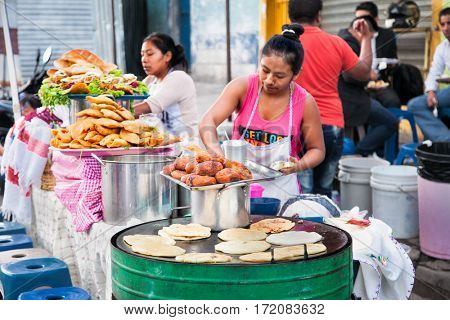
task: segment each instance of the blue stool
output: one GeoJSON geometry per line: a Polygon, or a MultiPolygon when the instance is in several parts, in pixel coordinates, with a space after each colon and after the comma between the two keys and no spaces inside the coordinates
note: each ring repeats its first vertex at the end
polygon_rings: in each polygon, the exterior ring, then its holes
{"type": "Polygon", "coordinates": [[[343,154],[341,155],[354,155],[355,153],[355,149],[356,149],[354,141],[352,139],[345,137],[344,136],[343,145],[343,154]]]}
{"type": "MultiPolygon", "coordinates": [[[[414,117],[412,113],[408,111],[404,111],[400,109],[396,108],[388,108],[389,111],[396,116],[399,121],[404,119],[408,121],[411,127],[413,139],[413,143],[418,143],[418,136],[415,123],[414,117]]],[[[384,148],[384,158],[392,164],[396,158],[398,150],[398,132],[396,132],[386,141],[384,148]]]]}
{"type": "Polygon", "coordinates": [[[409,144],[405,144],[401,146],[399,153],[395,160],[394,164],[397,165],[402,165],[405,159],[409,158],[413,160],[415,166],[417,166],[417,160],[415,155],[415,151],[418,145],[418,143],[413,143],[409,144]]]}
{"type": "Polygon", "coordinates": [[[5,300],[16,300],[21,293],[33,290],[40,287],[70,287],[72,284],[68,268],[64,262],[55,258],[38,258],[34,259],[20,260],[22,261],[8,263],[0,266],[0,278],[3,288],[3,295],[5,300]]]}
{"type": "Polygon", "coordinates": [[[77,287],[60,287],[56,288],[37,290],[26,292],[20,294],[18,300],[91,300],[89,293],[82,289],[77,287]]]}
{"type": "Polygon", "coordinates": [[[26,234],[26,230],[24,226],[21,224],[14,222],[0,222],[0,235],[22,234],[26,234]]]}
{"type": "Polygon", "coordinates": [[[21,249],[11,250],[0,252],[0,265],[12,262],[16,262],[22,260],[30,259],[47,257],[51,257],[50,253],[47,251],[41,248],[29,248],[25,249],[21,249]]]}
{"type": "Polygon", "coordinates": [[[32,248],[33,246],[32,240],[29,236],[22,234],[15,234],[11,235],[0,235],[0,252],[10,250],[19,249],[32,248]]]}

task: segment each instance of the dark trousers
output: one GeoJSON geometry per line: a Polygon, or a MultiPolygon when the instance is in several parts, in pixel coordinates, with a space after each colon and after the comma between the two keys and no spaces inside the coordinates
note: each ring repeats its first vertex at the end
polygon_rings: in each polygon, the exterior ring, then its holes
{"type": "Polygon", "coordinates": [[[398,129],[398,122],[397,118],[377,101],[373,99],[369,99],[371,100],[369,117],[367,121],[368,127],[367,133],[363,139],[357,144],[356,153],[366,156],[371,154],[384,145],[385,141],[398,129]]]}
{"type": "Polygon", "coordinates": [[[376,100],[381,103],[381,105],[387,108],[399,108],[401,107],[401,103],[400,99],[398,95],[393,89],[388,87],[388,88],[383,89],[379,90],[376,90],[370,94],[372,98],[376,100]]]}

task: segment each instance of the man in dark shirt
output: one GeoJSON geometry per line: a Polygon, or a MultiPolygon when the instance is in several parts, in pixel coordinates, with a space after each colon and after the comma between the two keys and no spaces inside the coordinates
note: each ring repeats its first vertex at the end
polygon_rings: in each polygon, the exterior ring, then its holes
{"type": "MultiPolygon", "coordinates": [[[[373,62],[372,67],[373,71],[371,74],[371,80],[375,80],[382,79],[387,81],[386,77],[381,76],[375,71],[378,66],[377,59],[384,58],[397,59],[397,55],[396,34],[390,29],[382,28],[378,26],[378,30],[376,34],[372,48],[373,52],[373,62]]],[[[388,88],[376,91],[372,94],[372,98],[377,99],[384,107],[400,107],[401,105],[400,99],[396,92],[391,88],[388,88]]],[[[378,8],[372,1],[367,1],[359,4],[355,10],[355,17],[370,16],[375,19],[376,23],[379,23],[378,8]]]]}

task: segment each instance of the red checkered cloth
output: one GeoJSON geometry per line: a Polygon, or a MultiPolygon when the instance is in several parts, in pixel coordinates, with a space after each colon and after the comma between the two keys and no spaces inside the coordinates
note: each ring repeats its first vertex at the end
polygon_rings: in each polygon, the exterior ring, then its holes
{"type": "Polygon", "coordinates": [[[91,228],[92,224],[103,219],[103,208],[101,194],[101,166],[97,161],[90,157],[86,157],[79,159],[74,157],[62,155],[61,153],[54,153],[53,160],[52,171],[56,179],[55,193],[60,200],[71,213],[73,217],[76,232],[87,232],[91,228]]]}

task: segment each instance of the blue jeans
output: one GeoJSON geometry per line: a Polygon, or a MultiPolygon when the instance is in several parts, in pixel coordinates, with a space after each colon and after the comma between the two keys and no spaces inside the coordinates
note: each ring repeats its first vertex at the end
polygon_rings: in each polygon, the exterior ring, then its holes
{"type": "MultiPolygon", "coordinates": [[[[415,120],[426,138],[433,141],[450,141],[450,131],[443,122],[432,114],[432,109],[429,108],[427,104],[427,95],[423,95],[413,99],[408,102],[408,110],[412,112],[414,115],[415,120]]],[[[438,107],[446,108],[450,108],[450,87],[443,90],[437,91],[438,107]]]]}
{"type": "Polygon", "coordinates": [[[367,122],[368,126],[368,131],[364,138],[357,144],[356,153],[366,156],[371,154],[384,145],[385,141],[397,130],[398,124],[397,118],[387,109],[376,100],[370,98],[370,110],[367,122]]]}
{"type": "Polygon", "coordinates": [[[307,169],[297,174],[302,188],[302,193],[310,193],[326,195],[331,198],[333,180],[335,176],[338,162],[341,157],[343,149],[343,145],[344,129],[335,126],[322,125],[326,153],[323,162],[314,169],[307,169]]]}

